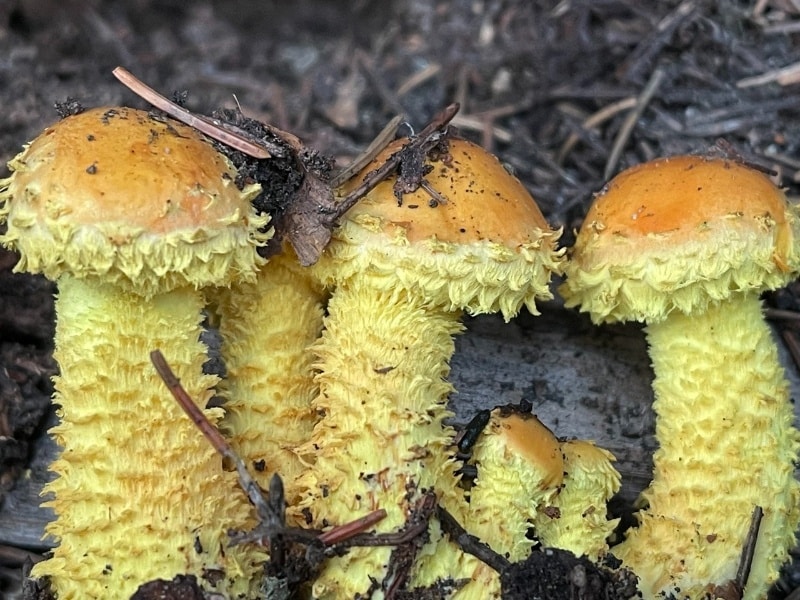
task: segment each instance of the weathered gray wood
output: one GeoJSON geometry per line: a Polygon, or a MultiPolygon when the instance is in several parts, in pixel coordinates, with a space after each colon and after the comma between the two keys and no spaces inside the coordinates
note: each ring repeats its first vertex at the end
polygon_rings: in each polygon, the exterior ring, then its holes
{"type": "MultiPolygon", "coordinates": [[[[42,488],[50,475],[47,469],[57,450],[57,446],[48,435],[43,435],[35,443],[29,468],[17,482],[12,490],[6,494],[0,506],[0,544],[6,544],[35,550],[45,548],[49,545],[43,540],[45,524],[52,518],[52,510],[40,506],[42,499],[40,495],[42,488]]],[[[52,410],[48,423],[48,428],[57,422],[52,410]]]]}
{"type": "Polygon", "coordinates": [[[621,496],[630,502],[649,481],[652,462],[650,456],[654,448],[651,380],[652,374],[641,328],[634,325],[594,327],[586,317],[563,309],[554,303],[542,307],[542,315],[537,318],[525,313],[507,325],[500,317],[490,316],[468,320],[468,333],[459,338],[451,376],[458,393],[451,404],[460,420],[465,420],[477,410],[498,404],[517,403],[522,399],[530,400],[538,417],[560,437],[573,437],[593,440],[617,456],[617,467],[624,476],[621,496]]]}

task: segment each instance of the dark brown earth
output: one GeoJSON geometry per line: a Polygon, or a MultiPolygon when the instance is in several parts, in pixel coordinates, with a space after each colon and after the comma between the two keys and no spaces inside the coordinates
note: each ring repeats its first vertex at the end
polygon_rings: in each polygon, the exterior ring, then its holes
{"type": "MultiPolygon", "coordinates": [[[[634,0],[414,0],[294,1],[227,0],[187,2],[176,0],[5,0],[0,3],[0,165],[12,158],[24,143],[58,118],[54,105],[73,97],[85,106],[122,104],[147,107],[113,78],[110,71],[120,64],[166,95],[187,91],[186,107],[201,113],[240,105],[246,115],[294,133],[307,145],[345,166],[396,113],[405,116],[401,134],[413,133],[451,101],[462,105],[454,123],[463,134],[495,152],[532,192],[552,225],[566,227],[565,245],[595,192],[613,174],[630,165],[666,154],[714,152],[737,156],[772,171],[794,200],[800,191],[800,4],[794,0],[645,2],[634,0]]],[[[39,540],[42,516],[34,507],[37,487],[46,477],[44,432],[53,419],[50,378],[57,369],[51,358],[54,286],[40,278],[10,272],[17,258],[0,250],[0,504],[0,530],[0,596],[16,597],[21,564],[47,549],[39,540]]],[[[622,513],[646,480],[652,448],[652,417],[619,401],[600,408],[606,433],[620,432],[613,447],[628,485],[621,496],[622,513]]],[[[562,313],[557,305],[545,311],[545,322],[565,327],[573,339],[589,340],[588,354],[607,343],[621,363],[608,363],[610,377],[621,364],[635,365],[627,376],[647,384],[647,362],[643,343],[636,328],[603,329],[604,340],[582,320],[562,313]]],[[[540,378],[525,385],[507,382],[495,371],[480,375],[501,389],[564,400],[573,384],[540,378]]],[[[494,344],[494,321],[475,320],[461,349],[494,344]]],[[[543,334],[525,318],[516,325],[517,337],[497,343],[496,358],[509,346],[543,334]]],[[[795,563],[775,588],[774,599],[787,598],[800,584],[800,569],[795,563]]],[[[800,306],[791,289],[772,297],[773,305],[794,313],[800,306]]],[[[585,590],[574,590],[551,569],[553,578],[576,597],[593,597],[585,590]]],[[[455,374],[467,398],[469,376],[455,374]]],[[[597,407],[584,399],[574,412],[597,407]]],[[[547,561],[537,567],[538,577],[547,572],[547,561]]]]}

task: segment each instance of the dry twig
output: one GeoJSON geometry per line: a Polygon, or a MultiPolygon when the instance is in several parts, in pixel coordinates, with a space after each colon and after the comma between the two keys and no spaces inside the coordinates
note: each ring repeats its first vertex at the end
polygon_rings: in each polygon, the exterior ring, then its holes
{"type": "Polygon", "coordinates": [[[608,180],[611,176],[616,168],[623,149],[628,140],[637,121],[644,111],[647,105],[656,93],[664,78],[664,71],[658,67],[653,73],[644,89],[637,99],[636,105],[625,120],[616,137],[608,158],[604,171],[604,179],[608,180]]]}
{"type": "Polygon", "coordinates": [[[136,94],[166,114],[216,140],[253,157],[263,159],[268,158],[272,155],[269,150],[249,138],[245,132],[233,130],[220,121],[196,114],[169,100],[144,83],[122,67],[116,67],[112,72],[118,80],[136,94]]]}
{"type": "Polygon", "coordinates": [[[782,86],[792,85],[800,82],[800,61],[782,68],[771,70],[760,75],[744,78],[736,82],[737,88],[747,88],[759,86],[771,83],[777,83],[782,86]]]}
{"type": "MultiPolygon", "coordinates": [[[[271,479],[269,494],[265,499],[260,488],[248,472],[244,463],[218,431],[207,419],[185,390],[159,350],[153,350],[150,355],[153,365],[178,403],[219,454],[235,465],[239,476],[239,481],[257,512],[259,523],[251,532],[231,533],[231,544],[256,543],[269,548],[271,572],[278,573],[278,577],[269,576],[266,585],[271,588],[276,585],[275,581],[285,577],[284,570],[288,554],[286,543],[299,543],[315,547],[321,552],[306,554],[309,561],[322,561],[327,554],[336,553],[353,546],[396,546],[395,555],[400,557],[395,561],[391,583],[386,586],[392,594],[404,587],[410,563],[403,559],[416,553],[407,549],[399,553],[400,548],[419,545],[421,537],[427,532],[429,519],[435,508],[436,498],[432,493],[426,494],[412,513],[410,520],[402,530],[395,533],[373,534],[362,533],[386,517],[386,510],[379,509],[351,522],[333,528],[325,533],[293,527],[287,527],[285,523],[285,507],[282,481],[277,474],[271,479]]],[[[310,564],[312,572],[316,572],[319,564],[310,564]]]]}
{"type": "MultiPolygon", "coordinates": [[[[587,130],[595,127],[612,118],[620,112],[636,107],[637,101],[637,97],[627,97],[605,106],[582,121],[581,126],[587,130]]],[[[572,133],[563,144],[557,155],[556,160],[559,165],[563,164],[564,160],[572,149],[578,142],[580,138],[576,133],[572,133]]]]}

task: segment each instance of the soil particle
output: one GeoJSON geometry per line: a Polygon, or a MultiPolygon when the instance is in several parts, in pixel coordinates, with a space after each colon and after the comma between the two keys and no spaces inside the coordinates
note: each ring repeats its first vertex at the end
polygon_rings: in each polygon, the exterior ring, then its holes
{"type": "Polygon", "coordinates": [[[207,598],[198,584],[194,576],[177,575],[173,580],[157,580],[141,585],[136,592],[132,595],[130,600],[207,600],[207,598]]]}

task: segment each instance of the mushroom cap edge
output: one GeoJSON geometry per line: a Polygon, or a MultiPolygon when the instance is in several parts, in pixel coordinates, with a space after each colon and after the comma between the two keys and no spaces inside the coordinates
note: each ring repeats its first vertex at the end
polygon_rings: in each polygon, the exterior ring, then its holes
{"type": "Polygon", "coordinates": [[[675,309],[687,314],[705,310],[709,304],[722,301],[735,293],[755,293],[784,286],[800,273],[800,257],[796,248],[800,227],[797,208],[788,203],[782,191],[760,172],[730,160],[692,156],[677,156],[654,160],[623,171],[598,194],[585,219],[565,267],[566,281],[558,288],[568,307],[578,306],[596,322],[636,321],[661,322],[675,309]]]}

